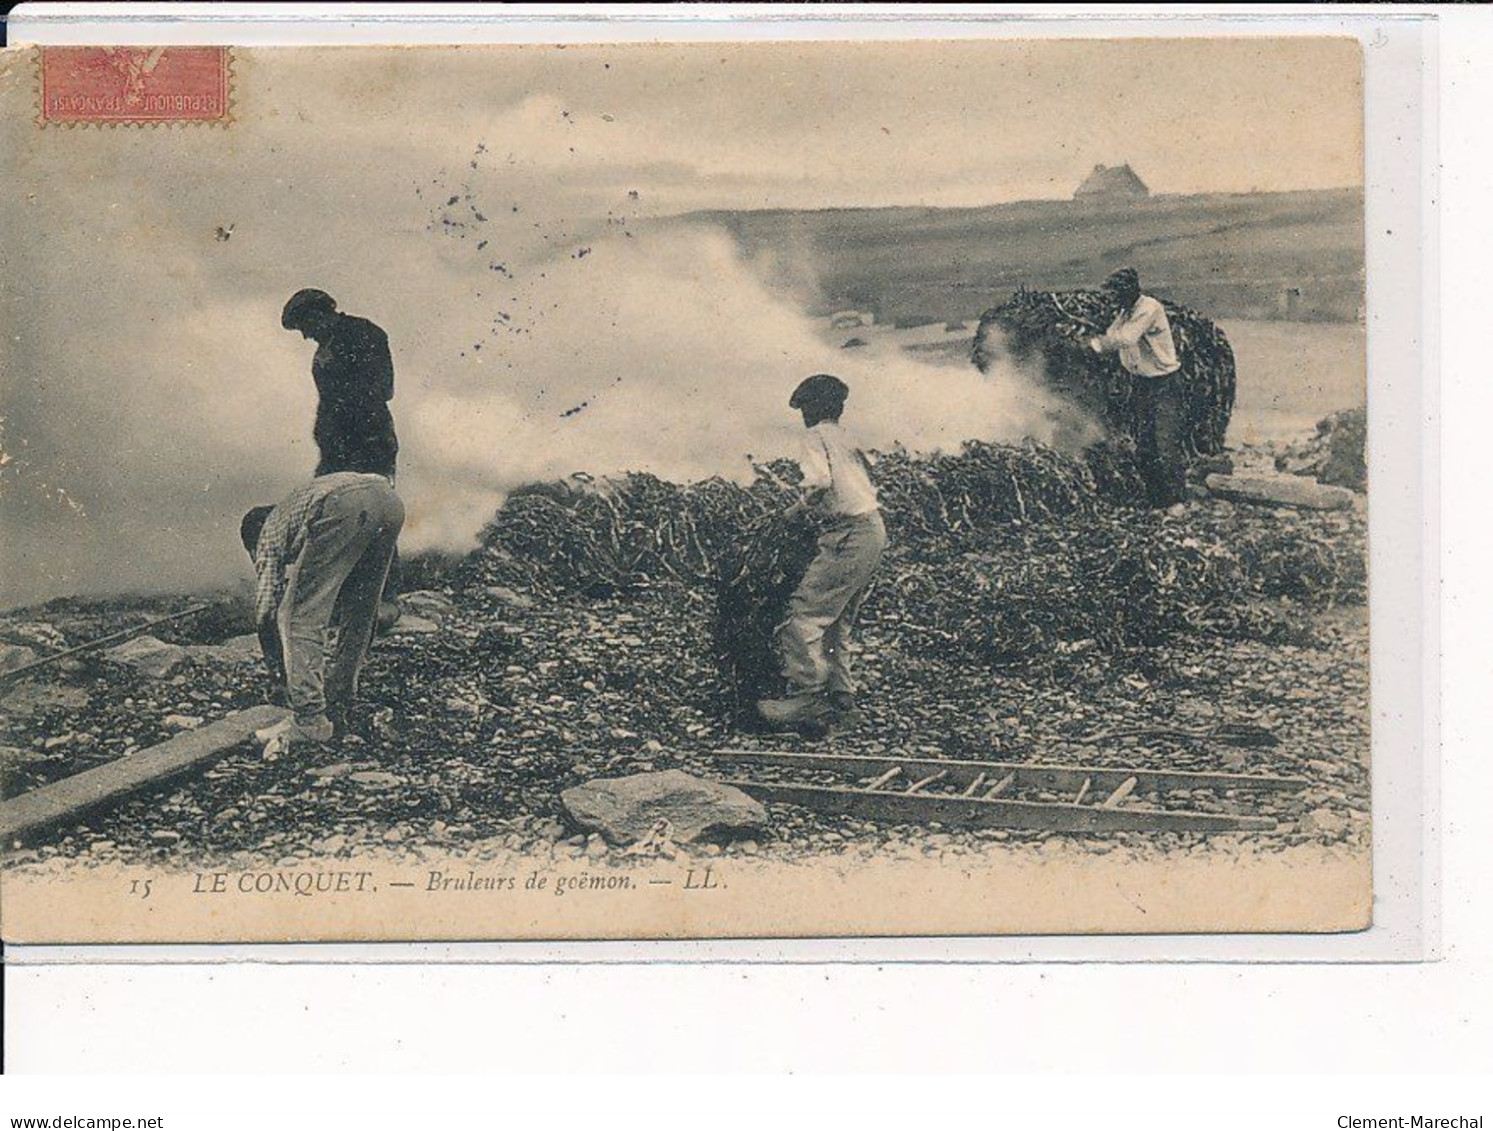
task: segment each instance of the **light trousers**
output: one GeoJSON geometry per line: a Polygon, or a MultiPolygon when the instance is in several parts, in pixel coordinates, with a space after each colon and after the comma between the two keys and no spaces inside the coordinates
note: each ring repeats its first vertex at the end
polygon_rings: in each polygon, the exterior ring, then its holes
{"type": "Polygon", "coordinates": [[[886,531],[879,510],[868,514],[839,519],[818,539],[818,552],[789,601],[787,620],[779,627],[777,638],[785,676],[794,695],[810,695],[831,692],[853,693],[855,686],[850,663],[850,638],[859,610],[887,545],[886,531]]]}
{"type": "Polygon", "coordinates": [[[303,551],[288,571],[287,591],[279,611],[279,627],[285,658],[287,692],[296,721],[311,725],[326,717],[329,705],[344,712],[356,694],[357,681],[375,628],[379,600],[404,518],[404,506],[390,484],[372,479],[336,489],[325,497],[310,520],[303,551]]]}

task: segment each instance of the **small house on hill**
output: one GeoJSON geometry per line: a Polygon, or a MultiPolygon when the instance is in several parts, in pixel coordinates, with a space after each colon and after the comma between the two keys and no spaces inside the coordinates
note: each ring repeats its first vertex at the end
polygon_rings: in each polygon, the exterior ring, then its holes
{"type": "Polygon", "coordinates": [[[1100,200],[1141,199],[1149,196],[1149,189],[1128,164],[1110,167],[1099,163],[1075,191],[1074,200],[1100,200]]]}

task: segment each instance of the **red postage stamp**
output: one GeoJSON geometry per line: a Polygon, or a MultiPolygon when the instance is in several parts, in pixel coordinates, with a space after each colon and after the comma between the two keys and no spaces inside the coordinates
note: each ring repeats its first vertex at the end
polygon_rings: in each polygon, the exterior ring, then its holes
{"type": "Polygon", "coordinates": [[[229,53],[226,47],[179,46],[79,47],[46,46],[41,48],[39,124],[89,123],[138,125],[161,123],[227,123],[229,119],[229,53]]]}

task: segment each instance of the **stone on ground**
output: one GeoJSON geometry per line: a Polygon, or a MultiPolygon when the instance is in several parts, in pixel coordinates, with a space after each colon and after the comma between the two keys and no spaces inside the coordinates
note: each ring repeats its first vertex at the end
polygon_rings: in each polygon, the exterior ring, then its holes
{"type": "Polygon", "coordinates": [[[1354,493],[1347,489],[1319,484],[1297,476],[1262,474],[1208,475],[1205,486],[1214,494],[1228,499],[1259,504],[1317,510],[1337,510],[1352,507],[1355,498],[1354,493]]]}
{"type": "Polygon", "coordinates": [[[218,644],[189,646],[187,650],[190,657],[197,660],[215,664],[225,664],[256,663],[262,658],[261,646],[257,635],[247,634],[233,637],[218,644]]]}
{"type": "Polygon", "coordinates": [[[361,786],[372,788],[393,788],[403,784],[403,779],[396,775],[379,771],[363,771],[350,774],[349,780],[361,786]]]}
{"type": "Polygon", "coordinates": [[[187,649],[181,646],[164,642],[147,634],[107,650],[103,655],[113,662],[130,667],[144,676],[159,679],[171,675],[188,657],[187,649]]]}
{"type": "Polygon", "coordinates": [[[418,590],[399,595],[399,604],[406,616],[411,614],[428,619],[439,619],[452,613],[455,608],[454,602],[444,594],[431,590],[418,590]]]}
{"type": "Polygon", "coordinates": [[[769,814],[761,804],[736,788],[701,779],[676,769],[607,779],[597,779],[562,791],[561,801],[568,814],[582,828],[600,833],[611,844],[628,844],[649,834],[660,819],[666,819],[672,827],[673,840],[683,843],[717,842],[764,832],[769,814]]]}
{"type": "Polygon", "coordinates": [[[533,608],[535,603],[532,598],[519,593],[510,587],[496,585],[485,587],[485,592],[491,597],[516,609],[528,609],[533,608]]]}
{"type": "Polygon", "coordinates": [[[22,682],[6,693],[0,701],[0,711],[19,717],[26,717],[38,712],[57,709],[72,711],[81,710],[89,705],[89,695],[85,690],[67,685],[31,682],[22,682]]]}

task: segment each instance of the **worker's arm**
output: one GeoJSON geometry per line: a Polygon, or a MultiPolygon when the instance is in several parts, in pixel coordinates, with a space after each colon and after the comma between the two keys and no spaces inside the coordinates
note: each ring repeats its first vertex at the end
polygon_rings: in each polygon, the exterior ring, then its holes
{"type": "Polygon", "coordinates": [[[811,487],[801,490],[796,500],[784,511],[784,517],[793,518],[807,511],[817,510],[829,489],[825,487],[811,487]]]}
{"type": "Polygon", "coordinates": [[[822,438],[811,431],[804,438],[799,460],[802,477],[798,498],[786,509],[785,516],[791,518],[818,506],[833,486],[833,475],[828,450],[822,438]]]}
{"type": "MultiPolygon", "coordinates": [[[[285,528],[268,520],[255,555],[256,584],[255,597],[256,632],[267,672],[275,686],[284,687],[286,680],[283,643],[278,628],[279,605],[284,595],[288,547],[285,528]]],[[[272,513],[271,521],[278,517],[272,513]]]]}
{"type": "Polygon", "coordinates": [[[1145,309],[1114,324],[1104,335],[1090,339],[1090,348],[1099,353],[1115,352],[1125,347],[1132,347],[1138,344],[1153,327],[1156,319],[1156,309],[1148,305],[1145,309]]]}

